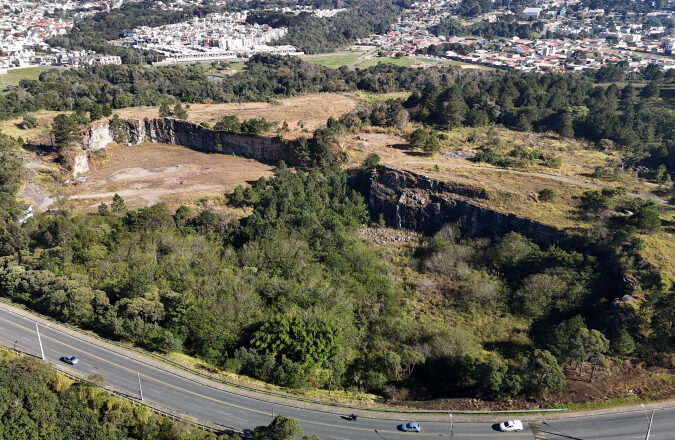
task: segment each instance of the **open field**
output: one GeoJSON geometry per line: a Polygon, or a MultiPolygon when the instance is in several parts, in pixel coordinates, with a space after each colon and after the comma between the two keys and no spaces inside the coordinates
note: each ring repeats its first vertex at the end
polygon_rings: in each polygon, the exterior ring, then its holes
{"type": "Polygon", "coordinates": [[[355,66],[361,68],[366,68],[380,64],[378,63],[392,64],[400,66],[406,66],[406,67],[415,65],[421,62],[429,62],[428,60],[411,58],[403,57],[399,58],[381,57],[374,57],[360,63],[355,66]]]}
{"type": "Polygon", "coordinates": [[[113,145],[101,151],[100,156],[93,155],[91,169],[87,182],[68,187],[69,199],[68,203],[75,209],[81,211],[94,211],[101,202],[109,203],[116,192],[123,197],[128,208],[137,208],[163,202],[173,209],[183,204],[190,206],[210,207],[215,210],[228,211],[223,205],[223,194],[232,191],[235,186],[272,175],[272,167],[250,159],[220,154],[209,154],[191,150],[182,146],[155,144],[143,144],[136,146],[113,145]]]}
{"type": "MultiPolygon", "coordinates": [[[[286,99],[277,103],[266,103],[192,104],[188,110],[188,120],[199,123],[207,122],[213,125],[227,115],[236,115],[241,119],[258,118],[262,117],[272,122],[288,123],[291,132],[284,135],[288,137],[294,137],[306,130],[310,132],[324,124],[329,117],[337,117],[352,110],[357,104],[357,100],[346,95],[330,93],[307,95],[286,99]]],[[[140,119],[145,117],[152,118],[158,117],[158,107],[135,107],[115,111],[121,118],[140,119]]]]}
{"type": "Polygon", "coordinates": [[[357,136],[350,134],[340,137],[340,145],[350,158],[350,166],[358,166],[369,153],[379,154],[382,164],[409,170],[443,180],[450,180],[485,189],[489,195],[489,200],[480,202],[491,208],[524,216],[560,228],[585,228],[590,225],[578,217],[579,197],[583,192],[608,186],[623,186],[640,194],[649,195],[650,187],[628,173],[619,183],[602,181],[591,176],[596,166],[602,166],[615,159],[615,152],[607,153],[589,149],[580,142],[548,134],[524,133],[498,128],[496,132],[500,140],[499,146],[506,151],[515,148],[537,148],[557,155],[563,160],[560,168],[550,168],[536,163],[516,169],[504,169],[484,163],[474,162],[463,156],[476,152],[484,142],[485,130],[459,129],[447,132],[448,139],[443,141],[441,152],[433,157],[425,157],[421,152],[408,149],[406,140],[399,135],[382,130],[375,130],[357,136]],[[550,202],[537,202],[537,193],[543,189],[553,189],[556,198],[550,202]]]}
{"type": "Polygon", "coordinates": [[[359,58],[363,56],[366,52],[357,52],[353,53],[343,53],[329,54],[317,56],[309,56],[303,57],[303,60],[312,63],[331,68],[337,68],[343,66],[352,66],[358,62],[359,58]]]}
{"type": "Polygon", "coordinates": [[[23,79],[27,79],[38,80],[40,73],[41,73],[49,69],[45,67],[28,67],[26,68],[22,68],[9,70],[7,74],[0,75],[0,84],[8,85],[17,83],[23,79]]]}
{"type": "Polygon", "coordinates": [[[51,124],[55,116],[61,112],[42,110],[40,111],[30,113],[38,119],[38,127],[31,129],[23,129],[20,127],[23,117],[18,117],[3,121],[0,121],[0,131],[6,134],[16,138],[20,137],[28,143],[33,143],[49,135],[51,124]]]}
{"type": "MultiPolygon", "coordinates": [[[[311,132],[326,122],[329,117],[338,117],[352,110],[358,103],[359,97],[354,95],[327,93],[323,94],[312,94],[286,99],[277,103],[259,102],[255,103],[201,104],[192,104],[188,112],[188,120],[198,123],[207,122],[213,125],[226,115],[236,115],[241,119],[257,118],[262,117],[271,122],[288,123],[291,132],[284,135],[288,138],[294,138],[301,134],[311,137],[311,132]]],[[[38,120],[38,128],[25,130],[19,127],[23,117],[15,118],[0,122],[0,130],[4,133],[14,137],[20,137],[29,142],[35,142],[48,136],[53,118],[61,112],[51,111],[31,112],[38,120]]],[[[158,107],[133,107],[116,110],[113,112],[122,118],[137,119],[158,117],[158,107]]]]}

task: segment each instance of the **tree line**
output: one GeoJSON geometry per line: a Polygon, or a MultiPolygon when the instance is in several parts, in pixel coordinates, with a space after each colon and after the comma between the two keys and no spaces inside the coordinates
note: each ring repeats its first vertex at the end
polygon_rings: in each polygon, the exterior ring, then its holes
{"type": "MultiPolygon", "coordinates": [[[[55,370],[46,363],[30,358],[18,356],[4,348],[0,348],[0,436],[4,439],[11,440],[39,438],[44,439],[53,439],[146,440],[242,440],[239,434],[215,433],[196,428],[185,422],[172,420],[154,413],[149,407],[132,405],[128,400],[108,394],[102,387],[105,379],[99,375],[90,376],[88,381],[75,382],[55,370]]],[[[293,439],[320,440],[315,436],[304,436],[297,420],[278,415],[268,426],[258,426],[243,437],[252,440],[289,440],[293,439]]]]}
{"type": "Polygon", "coordinates": [[[402,10],[393,0],[349,0],[339,6],[348,9],[330,17],[319,18],[310,12],[303,12],[297,15],[292,13],[286,13],[268,10],[253,11],[248,14],[247,23],[266,24],[276,28],[281,27],[288,27],[288,34],[275,42],[275,44],[290,44],[309,54],[331,52],[352,43],[357,39],[366,37],[373,34],[382,34],[388,32],[390,26],[400,14],[402,10]]]}

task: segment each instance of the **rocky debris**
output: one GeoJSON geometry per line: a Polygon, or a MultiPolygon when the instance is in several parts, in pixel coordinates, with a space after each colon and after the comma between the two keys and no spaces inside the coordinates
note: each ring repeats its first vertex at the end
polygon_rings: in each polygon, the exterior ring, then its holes
{"type": "Polygon", "coordinates": [[[449,158],[458,159],[473,159],[476,155],[476,153],[472,151],[454,150],[453,151],[443,152],[440,154],[442,155],[449,158]]]}
{"type": "Polygon", "coordinates": [[[428,233],[434,233],[447,223],[459,223],[463,233],[472,236],[481,236],[497,240],[510,231],[520,233],[536,242],[543,244],[560,243],[567,238],[565,234],[554,228],[514,214],[500,212],[480,205],[474,201],[466,198],[488,198],[484,191],[467,185],[444,182],[414,173],[379,165],[372,171],[369,204],[372,218],[375,222],[382,216],[388,226],[396,228],[428,233]]]}
{"type": "Polygon", "coordinates": [[[405,230],[397,230],[389,228],[373,227],[363,227],[358,231],[359,237],[373,243],[381,244],[390,243],[404,243],[419,242],[419,235],[405,230]]]}

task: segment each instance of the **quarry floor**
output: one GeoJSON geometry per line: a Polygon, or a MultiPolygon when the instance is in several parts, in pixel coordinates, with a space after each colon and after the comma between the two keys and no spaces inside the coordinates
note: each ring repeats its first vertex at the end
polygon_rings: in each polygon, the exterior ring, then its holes
{"type": "Polygon", "coordinates": [[[223,195],[232,191],[235,186],[253,182],[261,177],[272,176],[272,167],[254,160],[222,154],[210,154],[191,150],[180,146],[148,143],[135,146],[113,145],[91,156],[91,170],[86,177],[86,182],[73,183],[68,187],[69,201],[73,208],[84,211],[95,211],[101,202],[110,203],[115,192],[123,197],[128,208],[137,208],[163,202],[172,210],[183,204],[204,207],[208,206],[222,208],[223,195]]]}

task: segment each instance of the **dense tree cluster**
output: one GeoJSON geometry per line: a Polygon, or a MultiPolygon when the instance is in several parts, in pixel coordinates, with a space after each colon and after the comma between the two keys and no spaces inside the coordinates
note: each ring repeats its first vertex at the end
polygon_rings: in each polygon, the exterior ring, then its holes
{"type": "MultiPolygon", "coordinates": [[[[420,92],[414,91],[405,105],[414,119],[446,129],[464,126],[480,126],[493,122],[521,131],[556,131],[565,136],[579,136],[598,143],[602,147],[621,148],[625,155],[645,158],[644,163],[655,171],[662,164],[670,173],[675,172],[675,116],[671,110],[656,105],[629,84],[620,89],[614,84],[607,86],[596,85],[586,77],[569,74],[565,75],[517,74],[507,73],[498,79],[487,77],[474,81],[461,82],[448,86],[429,84],[420,92]]],[[[478,159],[495,163],[505,161],[490,153],[478,159]]]]}
{"type": "Polygon", "coordinates": [[[0,349],[0,437],[7,440],[20,439],[89,439],[112,440],[137,439],[176,440],[182,439],[203,440],[237,440],[240,436],[217,435],[156,415],[148,407],[134,406],[127,400],[112,396],[102,389],[87,383],[74,383],[44,362],[15,356],[5,349],[0,349]]]}
{"type": "Polygon", "coordinates": [[[154,67],[140,66],[106,66],[80,70],[52,70],[42,73],[39,80],[22,80],[19,85],[0,95],[0,119],[5,119],[28,112],[43,109],[68,111],[79,109],[90,112],[95,104],[115,108],[150,105],[155,106],[178,102],[190,103],[266,101],[302,93],[347,91],[358,89],[373,92],[390,92],[415,88],[421,89],[429,81],[436,83],[452,81],[461,77],[474,77],[481,74],[474,72],[467,73],[451,67],[447,67],[425,71],[384,64],[360,70],[341,69],[335,70],[304,62],[297,58],[262,55],[256,55],[248,62],[247,71],[224,78],[220,81],[211,81],[199,65],[154,67]]]}
{"type": "Polygon", "coordinates": [[[348,0],[341,3],[339,7],[348,9],[332,17],[318,18],[310,12],[297,14],[268,10],[264,10],[248,13],[247,22],[288,28],[288,34],[276,42],[276,44],[291,44],[308,54],[334,51],[359,39],[374,34],[382,34],[387,32],[390,26],[401,12],[401,8],[394,2],[390,0],[348,0]]]}
{"type": "Polygon", "coordinates": [[[22,183],[23,171],[21,158],[17,153],[17,142],[8,136],[0,133],[0,257],[13,254],[26,244],[26,237],[18,222],[22,214],[22,206],[16,200],[16,194],[22,183]]]}
{"type": "Polygon", "coordinates": [[[460,21],[453,17],[448,17],[443,19],[437,24],[429,29],[434,35],[450,37],[455,36],[476,36],[489,39],[500,37],[510,38],[515,36],[524,39],[529,39],[538,38],[541,34],[543,30],[543,22],[537,21],[532,23],[521,21],[520,17],[513,15],[506,15],[493,22],[483,21],[478,21],[468,26],[462,25],[460,21]]]}

